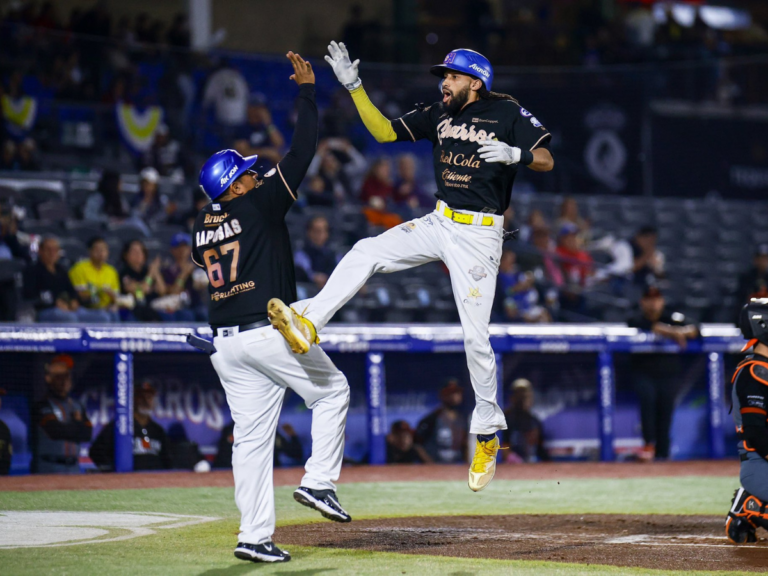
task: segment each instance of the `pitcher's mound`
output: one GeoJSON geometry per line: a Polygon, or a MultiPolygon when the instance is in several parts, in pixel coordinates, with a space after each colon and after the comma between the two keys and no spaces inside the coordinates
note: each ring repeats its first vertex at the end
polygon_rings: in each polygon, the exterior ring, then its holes
{"type": "Polygon", "coordinates": [[[728,543],[724,534],[724,517],[649,515],[645,516],[615,515],[511,515],[507,516],[453,516],[358,520],[346,525],[330,522],[278,528],[274,538],[280,544],[461,557],[514,560],[533,560],[640,567],[667,570],[709,570],[764,571],[768,569],[768,544],[758,531],[758,543],[738,546],[728,543]]]}

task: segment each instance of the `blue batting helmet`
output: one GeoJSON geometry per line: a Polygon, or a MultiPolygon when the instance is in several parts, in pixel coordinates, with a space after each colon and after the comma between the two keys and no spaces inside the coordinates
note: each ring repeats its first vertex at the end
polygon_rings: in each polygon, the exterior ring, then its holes
{"type": "Polygon", "coordinates": [[[227,149],[212,155],[204,164],[199,175],[199,184],[204,193],[213,201],[224,193],[232,183],[254,165],[259,156],[255,155],[243,158],[236,150],[227,149]]]}
{"type": "Polygon", "coordinates": [[[487,90],[491,90],[494,75],[492,67],[488,59],[477,52],[467,49],[456,49],[448,54],[445,58],[442,64],[437,65],[430,67],[430,72],[439,77],[443,77],[446,70],[452,70],[478,78],[483,82],[487,90]]]}

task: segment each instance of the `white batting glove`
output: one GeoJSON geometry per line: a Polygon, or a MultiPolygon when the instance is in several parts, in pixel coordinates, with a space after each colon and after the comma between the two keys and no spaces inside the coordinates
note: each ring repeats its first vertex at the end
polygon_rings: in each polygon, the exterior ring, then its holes
{"type": "Polygon", "coordinates": [[[480,158],[488,162],[499,162],[509,165],[520,163],[521,155],[521,149],[517,147],[513,147],[503,142],[496,140],[483,140],[479,142],[482,146],[477,150],[480,154],[480,158]]]}
{"type": "Polygon", "coordinates": [[[358,75],[358,67],[360,60],[358,59],[353,62],[351,62],[347,49],[343,43],[338,43],[331,41],[328,50],[330,55],[325,56],[325,60],[330,64],[338,80],[350,91],[360,86],[361,82],[358,75]]]}

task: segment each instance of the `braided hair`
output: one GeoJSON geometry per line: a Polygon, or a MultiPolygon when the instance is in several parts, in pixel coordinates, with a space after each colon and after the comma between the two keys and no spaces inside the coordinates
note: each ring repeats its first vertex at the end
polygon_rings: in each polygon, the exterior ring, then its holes
{"type": "Polygon", "coordinates": [[[492,100],[508,100],[513,102],[519,104],[517,100],[512,96],[507,94],[490,91],[484,86],[479,90],[478,89],[478,94],[481,99],[492,100]]]}

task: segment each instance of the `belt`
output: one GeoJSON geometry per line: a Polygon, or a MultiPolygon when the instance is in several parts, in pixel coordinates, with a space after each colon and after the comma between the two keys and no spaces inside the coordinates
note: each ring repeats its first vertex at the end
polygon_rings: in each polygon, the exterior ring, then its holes
{"type": "Polygon", "coordinates": [[[464,213],[455,211],[449,207],[442,201],[438,201],[436,210],[447,218],[458,223],[467,225],[490,226],[495,226],[496,220],[493,215],[483,215],[481,219],[476,222],[476,219],[479,213],[464,213]]]}
{"type": "Polygon", "coordinates": [[[271,325],[270,324],[270,320],[266,319],[264,320],[232,327],[211,327],[217,337],[228,337],[233,336],[239,333],[271,325]],[[237,328],[237,330],[233,330],[233,328],[237,328]]]}

